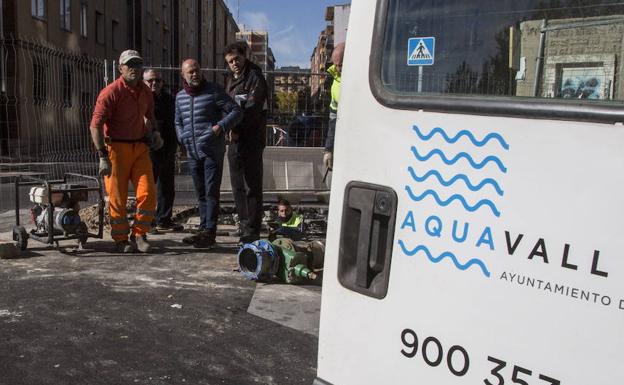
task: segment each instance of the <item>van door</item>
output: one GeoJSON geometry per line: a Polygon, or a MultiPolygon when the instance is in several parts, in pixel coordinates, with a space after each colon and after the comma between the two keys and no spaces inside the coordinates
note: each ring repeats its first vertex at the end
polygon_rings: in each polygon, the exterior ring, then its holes
{"type": "Polygon", "coordinates": [[[624,256],[624,127],[622,45],[624,33],[624,8],[617,1],[549,2],[526,0],[436,0],[387,0],[379,1],[353,1],[343,69],[336,138],[322,299],[317,384],[349,385],[354,384],[624,385],[624,256]]]}

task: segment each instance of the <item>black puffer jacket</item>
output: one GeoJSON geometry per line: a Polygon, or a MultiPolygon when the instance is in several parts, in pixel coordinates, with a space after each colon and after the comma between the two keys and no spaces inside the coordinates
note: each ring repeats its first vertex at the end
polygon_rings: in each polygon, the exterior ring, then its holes
{"type": "Polygon", "coordinates": [[[246,144],[256,143],[264,147],[266,142],[266,116],[267,84],[260,67],[248,60],[240,77],[235,79],[233,73],[229,72],[226,87],[226,91],[230,97],[239,103],[243,112],[243,118],[238,125],[232,128],[232,131],[239,134],[239,142],[246,144]]]}
{"type": "Polygon", "coordinates": [[[163,148],[158,151],[167,152],[175,152],[177,148],[177,138],[174,124],[175,114],[175,100],[173,96],[165,91],[163,89],[158,95],[154,95],[154,111],[160,133],[164,143],[163,148]]]}

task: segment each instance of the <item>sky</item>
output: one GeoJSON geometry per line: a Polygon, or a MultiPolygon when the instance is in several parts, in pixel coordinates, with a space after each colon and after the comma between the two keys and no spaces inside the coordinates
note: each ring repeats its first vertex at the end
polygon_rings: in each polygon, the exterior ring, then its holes
{"type": "Polygon", "coordinates": [[[299,66],[303,68],[309,68],[312,51],[316,45],[320,32],[325,28],[326,24],[324,17],[326,7],[332,5],[346,4],[352,2],[349,0],[225,0],[232,14],[239,25],[244,24],[246,29],[268,30],[269,34],[269,45],[273,51],[277,67],[290,66],[299,66]]]}

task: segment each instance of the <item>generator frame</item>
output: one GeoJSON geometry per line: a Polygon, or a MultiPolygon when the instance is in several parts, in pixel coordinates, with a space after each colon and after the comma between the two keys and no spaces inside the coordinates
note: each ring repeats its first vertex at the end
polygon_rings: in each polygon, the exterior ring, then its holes
{"type": "Polygon", "coordinates": [[[42,178],[21,174],[16,177],[15,182],[15,225],[13,229],[13,239],[18,242],[18,246],[23,252],[27,247],[27,241],[31,238],[36,241],[47,244],[59,246],[58,242],[64,240],[69,240],[73,239],[80,240],[81,237],[102,239],[104,227],[104,203],[102,185],[100,178],[74,173],[64,173],[63,179],[55,180],[49,180],[42,178]],[[97,233],[89,232],[87,227],[86,234],[71,234],[55,235],[54,226],[54,210],[57,206],[53,204],[52,198],[54,193],[69,193],[72,192],[86,192],[87,196],[91,192],[98,192],[98,220],[99,224],[97,233]],[[19,192],[21,186],[44,186],[47,193],[46,209],[48,212],[47,218],[48,222],[48,229],[47,234],[35,234],[35,228],[28,233],[20,223],[20,197],[19,192]],[[88,187],[64,188],[54,189],[54,185],[67,184],[68,177],[94,182],[95,186],[88,187]]]}

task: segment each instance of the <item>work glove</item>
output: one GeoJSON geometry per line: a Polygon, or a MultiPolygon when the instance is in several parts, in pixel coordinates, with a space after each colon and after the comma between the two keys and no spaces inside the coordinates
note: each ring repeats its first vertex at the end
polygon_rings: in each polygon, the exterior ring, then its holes
{"type": "Polygon", "coordinates": [[[333,152],[331,151],[326,150],[323,155],[323,163],[326,169],[332,170],[333,168],[333,152]]]}
{"type": "Polygon", "coordinates": [[[150,134],[148,134],[148,141],[150,148],[154,151],[156,151],[163,147],[164,143],[159,131],[155,131],[150,134]]]}
{"type": "Polygon", "coordinates": [[[112,165],[110,159],[107,157],[100,157],[99,164],[99,173],[100,177],[110,176],[112,172],[112,165]]]}

